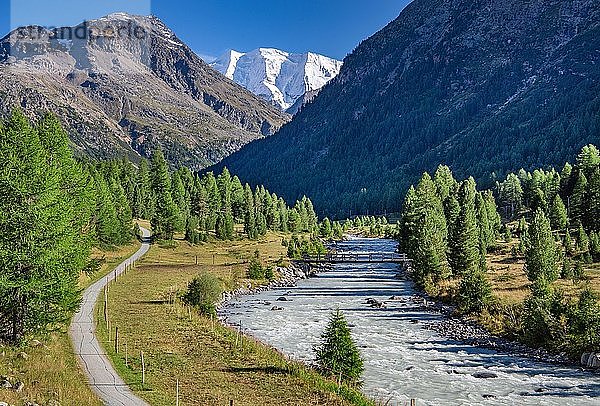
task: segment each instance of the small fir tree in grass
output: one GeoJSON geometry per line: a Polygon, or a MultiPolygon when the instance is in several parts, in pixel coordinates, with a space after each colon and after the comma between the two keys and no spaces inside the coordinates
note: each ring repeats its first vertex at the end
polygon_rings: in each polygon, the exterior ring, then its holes
{"type": "Polygon", "coordinates": [[[585,231],[582,225],[580,224],[578,231],[577,238],[577,250],[580,254],[584,254],[588,253],[590,248],[590,244],[588,236],[585,231]]]}
{"type": "Polygon", "coordinates": [[[526,221],[524,217],[522,217],[519,221],[518,228],[517,226],[517,231],[520,237],[523,237],[526,233],[528,229],[528,226],[526,221]]]}
{"type": "Polygon", "coordinates": [[[573,282],[578,283],[584,279],[585,275],[583,264],[581,261],[578,261],[575,266],[572,277],[573,278],[573,282]]]}
{"type": "Polygon", "coordinates": [[[564,245],[566,254],[568,255],[572,255],[573,253],[573,245],[572,236],[571,238],[570,230],[567,228],[565,232],[564,245]]]}
{"type": "Polygon", "coordinates": [[[565,257],[562,268],[561,273],[561,278],[567,280],[569,280],[573,278],[574,271],[572,262],[570,258],[569,257],[565,257]]]}
{"type": "Polygon", "coordinates": [[[360,378],[364,370],[363,361],[357,346],[352,338],[350,329],[343,313],[338,309],[332,313],[328,324],[325,330],[321,336],[321,344],[315,348],[317,365],[324,375],[335,377],[350,385],[359,386],[360,382],[360,378]]]}

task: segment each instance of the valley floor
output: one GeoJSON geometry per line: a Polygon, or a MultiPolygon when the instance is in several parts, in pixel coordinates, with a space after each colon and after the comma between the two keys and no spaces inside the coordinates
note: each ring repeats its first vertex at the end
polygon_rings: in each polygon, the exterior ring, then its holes
{"type": "MultiPolygon", "coordinates": [[[[103,320],[98,323],[98,335],[119,373],[136,394],[155,406],[175,404],[177,388],[179,381],[180,405],[223,405],[233,401],[237,405],[328,405],[369,404],[359,393],[342,390],[342,396],[336,395],[337,387],[303,365],[289,361],[277,351],[221,325],[216,321],[199,315],[179,301],[178,295],[185,290],[192,278],[205,270],[223,279],[228,290],[250,284],[245,278],[246,262],[258,249],[265,263],[273,265],[284,256],[287,249],[280,244],[284,235],[271,233],[261,241],[215,242],[193,246],[179,239],[168,245],[154,245],[135,270],[129,272],[111,286],[108,295],[111,334],[110,338],[103,320]],[[145,354],[145,384],[142,384],[141,351],[145,354]],[[115,350],[115,327],[119,328],[119,354],[115,350]]],[[[99,302],[98,315],[102,315],[102,306],[99,302]]]]}

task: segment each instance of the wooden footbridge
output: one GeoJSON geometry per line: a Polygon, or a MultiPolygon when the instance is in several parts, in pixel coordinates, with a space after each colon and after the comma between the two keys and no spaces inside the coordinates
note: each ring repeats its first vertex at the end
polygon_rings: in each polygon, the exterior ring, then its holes
{"type": "Polygon", "coordinates": [[[308,256],[304,256],[299,262],[310,264],[338,264],[361,263],[391,263],[404,265],[408,265],[412,262],[406,254],[396,253],[383,253],[379,252],[367,253],[342,253],[329,253],[324,255],[308,256]]]}

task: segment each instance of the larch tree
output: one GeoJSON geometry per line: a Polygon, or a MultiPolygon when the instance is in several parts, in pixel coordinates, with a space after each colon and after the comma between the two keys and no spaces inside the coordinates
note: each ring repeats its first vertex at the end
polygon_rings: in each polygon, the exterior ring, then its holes
{"type": "Polygon", "coordinates": [[[3,163],[0,169],[0,270],[0,336],[14,343],[21,341],[26,335],[44,330],[51,330],[68,320],[79,304],[78,278],[87,263],[91,241],[90,237],[93,200],[89,176],[73,158],[67,135],[54,116],[46,116],[34,129],[20,111],[15,111],[0,129],[0,159],[3,163]]]}

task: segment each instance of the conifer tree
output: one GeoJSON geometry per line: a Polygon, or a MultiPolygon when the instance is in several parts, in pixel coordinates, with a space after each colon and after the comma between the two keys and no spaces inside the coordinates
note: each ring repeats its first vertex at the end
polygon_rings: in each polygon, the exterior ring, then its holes
{"type": "Polygon", "coordinates": [[[357,346],[352,338],[351,332],[347,322],[344,316],[338,308],[336,311],[331,314],[329,322],[321,337],[321,344],[315,348],[316,358],[317,363],[322,373],[327,376],[333,376],[351,385],[358,385],[361,376],[364,370],[363,361],[357,346]]]}
{"type": "Polygon", "coordinates": [[[288,208],[283,198],[279,198],[278,201],[278,213],[280,217],[279,223],[280,227],[279,231],[286,232],[290,231],[289,230],[289,225],[288,208]]]}
{"type": "Polygon", "coordinates": [[[488,219],[490,228],[490,245],[487,247],[493,247],[500,234],[500,231],[502,227],[502,220],[497,208],[496,201],[492,192],[490,191],[484,191],[483,194],[484,199],[488,215],[488,219]]]}
{"type": "Polygon", "coordinates": [[[231,175],[228,169],[224,168],[222,172],[219,176],[217,180],[217,184],[221,201],[220,206],[221,210],[227,211],[231,212],[232,208],[232,197],[231,199],[232,191],[232,180],[231,175]]]}
{"type": "Polygon", "coordinates": [[[201,241],[200,235],[198,230],[199,226],[199,222],[197,216],[189,215],[186,221],[186,225],[185,240],[193,244],[197,244],[201,241]]]}
{"type": "Polygon", "coordinates": [[[449,274],[447,255],[447,227],[443,209],[433,182],[429,174],[425,173],[422,178],[416,190],[416,206],[415,210],[417,225],[413,239],[414,243],[408,246],[413,250],[409,254],[413,260],[416,269],[417,283],[424,287],[428,280],[437,281],[446,278],[449,274]]]}
{"type": "Polygon", "coordinates": [[[580,224],[577,235],[577,239],[576,244],[577,250],[580,255],[585,254],[589,252],[590,248],[589,238],[582,225],[580,224]]]}
{"type": "Polygon", "coordinates": [[[443,202],[457,189],[458,185],[449,167],[444,165],[440,165],[436,171],[434,177],[434,181],[439,198],[443,202]]]}
{"type": "Polygon", "coordinates": [[[543,210],[545,213],[548,212],[548,203],[545,195],[542,189],[540,188],[534,188],[533,193],[530,204],[532,211],[536,212],[538,208],[543,210]]]}
{"type": "Polygon", "coordinates": [[[556,195],[552,204],[549,215],[552,228],[555,230],[562,230],[566,228],[568,220],[567,215],[567,211],[565,206],[560,196],[556,195]]]}
{"type": "Polygon", "coordinates": [[[192,212],[198,219],[199,226],[200,230],[205,231],[209,230],[208,224],[209,218],[209,213],[208,196],[205,188],[198,178],[195,181],[195,194],[192,198],[192,212]]]}
{"type": "Polygon", "coordinates": [[[453,271],[456,275],[473,274],[479,270],[481,265],[480,236],[477,220],[475,203],[476,195],[476,190],[475,181],[471,178],[461,184],[458,194],[458,198],[461,209],[454,232],[449,241],[450,261],[453,271]]]}
{"type": "Polygon", "coordinates": [[[572,224],[582,221],[585,213],[585,205],[587,197],[588,185],[587,178],[583,171],[579,171],[576,183],[575,184],[572,196],[570,200],[570,217],[572,224]]]}
{"type": "Polygon", "coordinates": [[[311,200],[305,196],[304,196],[302,200],[302,202],[305,207],[307,215],[307,219],[308,231],[312,232],[317,229],[318,221],[318,217],[315,212],[313,204],[311,200]]]}
{"type": "Polygon", "coordinates": [[[564,197],[571,195],[572,191],[572,184],[573,178],[572,180],[573,168],[572,166],[568,161],[564,166],[561,172],[561,180],[560,184],[561,190],[561,196],[564,197]]]}
{"type": "Polygon", "coordinates": [[[330,220],[326,217],[323,221],[321,225],[320,233],[321,237],[328,239],[332,237],[333,235],[333,231],[332,226],[330,220]]]}
{"type": "Polygon", "coordinates": [[[460,214],[461,207],[456,197],[456,192],[450,195],[444,202],[444,211],[447,223],[449,240],[454,233],[456,228],[458,218],[460,214]]]}
{"type": "Polygon", "coordinates": [[[590,144],[583,147],[580,153],[577,158],[577,167],[583,172],[586,177],[590,177],[596,170],[600,164],[600,153],[595,146],[590,144]]]}
{"type": "Polygon", "coordinates": [[[585,228],[588,230],[600,231],[600,169],[596,168],[592,173],[589,182],[589,187],[586,196],[585,207],[586,207],[584,219],[585,228]]]}
{"type": "Polygon", "coordinates": [[[341,240],[343,237],[343,232],[344,234],[343,228],[340,223],[341,222],[335,221],[333,224],[333,235],[335,239],[341,240]]]}
{"type": "Polygon", "coordinates": [[[0,129],[0,254],[0,338],[18,344],[26,335],[46,330],[67,321],[79,304],[78,277],[86,265],[90,247],[89,229],[93,206],[93,199],[89,176],[74,159],[70,149],[68,136],[54,116],[46,116],[34,129],[20,111],[15,111],[0,129]]]}
{"type": "Polygon", "coordinates": [[[557,247],[551,229],[550,222],[542,210],[538,209],[534,215],[527,234],[526,247],[526,272],[529,280],[533,282],[542,279],[548,283],[552,283],[558,278],[559,274],[557,260],[557,247]]]}
{"type": "Polygon", "coordinates": [[[118,235],[114,242],[116,245],[122,245],[131,241],[133,224],[132,223],[132,212],[129,206],[129,204],[123,188],[118,182],[113,179],[111,182],[112,203],[115,208],[116,214],[116,218],[118,222],[118,235]]]}
{"type": "MultiPolygon", "coordinates": [[[[171,190],[173,201],[177,205],[179,213],[182,219],[188,217],[190,213],[190,202],[188,201],[186,189],[183,182],[180,171],[174,171],[172,178],[171,190]]],[[[183,222],[180,222],[180,228],[183,224],[183,222]]]]}
{"type": "Polygon", "coordinates": [[[244,188],[244,230],[247,235],[249,239],[254,239],[258,238],[258,233],[256,228],[256,224],[254,202],[253,192],[247,183],[244,188]]]}
{"type": "MultiPolygon", "coordinates": [[[[410,255],[412,255],[416,250],[418,242],[416,239],[419,225],[419,217],[416,192],[415,188],[411,185],[406,195],[403,207],[403,210],[400,225],[400,248],[410,255]]],[[[354,223],[357,227],[356,222],[361,220],[357,218],[354,223]]]]}
{"type": "Polygon", "coordinates": [[[217,183],[213,173],[209,172],[204,176],[203,181],[204,190],[206,191],[207,199],[207,203],[208,211],[207,209],[206,228],[208,230],[214,230],[218,214],[221,209],[221,198],[217,183]]]}
{"type": "Polygon", "coordinates": [[[496,232],[494,229],[494,225],[490,219],[487,204],[482,193],[476,193],[475,206],[476,204],[476,216],[480,237],[480,251],[484,257],[487,252],[487,249],[491,247],[495,244],[496,236],[496,232]]]}
{"type": "Polygon", "coordinates": [[[510,208],[510,218],[514,217],[516,213],[520,210],[523,202],[523,191],[521,181],[517,175],[510,173],[505,182],[501,183],[499,187],[499,193],[502,203],[506,205],[510,208]]]}
{"type": "Polygon", "coordinates": [[[161,150],[156,150],[152,157],[152,166],[151,170],[152,178],[152,188],[153,192],[156,197],[156,205],[154,214],[151,222],[154,239],[172,240],[176,230],[181,228],[181,219],[178,207],[172,199],[171,188],[171,179],[165,159],[161,150]]]}
{"type": "Polygon", "coordinates": [[[573,243],[570,231],[567,227],[565,230],[565,235],[563,244],[564,244],[566,254],[569,255],[573,253],[573,243]]]}
{"type": "Polygon", "coordinates": [[[475,271],[464,275],[459,285],[458,297],[460,309],[466,313],[473,313],[480,312],[485,309],[492,299],[492,289],[486,274],[483,270],[479,269],[475,271]]]}
{"type": "Polygon", "coordinates": [[[137,175],[135,185],[135,192],[134,205],[132,208],[132,215],[136,218],[148,219],[152,218],[152,215],[154,207],[151,190],[150,181],[150,176],[148,162],[144,159],[142,159],[137,175]]]}
{"type": "Polygon", "coordinates": [[[240,180],[237,176],[234,176],[231,183],[231,199],[232,213],[236,222],[240,223],[244,222],[245,208],[245,195],[244,188],[240,180]]]}
{"type": "Polygon", "coordinates": [[[94,179],[95,201],[96,205],[95,214],[95,234],[100,245],[105,247],[118,244],[121,228],[112,196],[107,183],[103,176],[98,172],[94,170],[94,179]]]}

